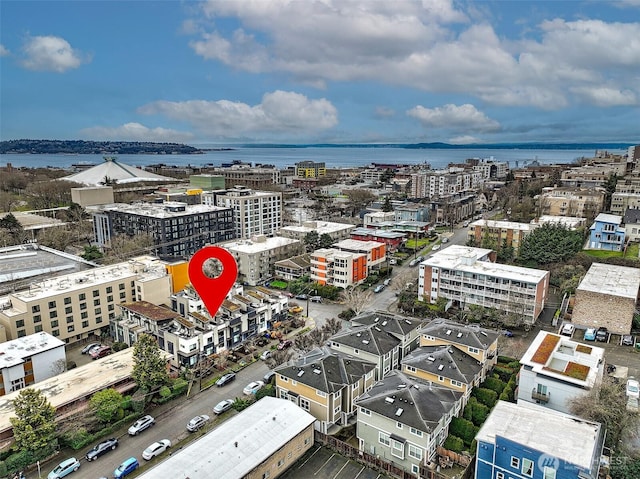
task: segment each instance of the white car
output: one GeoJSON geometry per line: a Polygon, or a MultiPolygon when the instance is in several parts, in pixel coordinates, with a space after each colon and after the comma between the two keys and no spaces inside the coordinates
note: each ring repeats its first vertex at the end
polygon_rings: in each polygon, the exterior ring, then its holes
{"type": "Polygon", "coordinates": [[[270,350],[266,350],[260,355],[260,359],[262,360],[266,360],[269,359],[272,355],[271,351],[270,350]]]}
{"type": "Polygon", "coordinates": [[[197,431],[201,428],[209,421],[210,417],[207,415],[200,415],[195,417],[190,420],[186,427],[188,431],[193,432],[197,431]]]}
{"type": "Polygon", "coordinates": [[[217,415],[221,414],[224,412],[228,410],[233,406],[234,400],[230,399],[226,399],[222,401],[221,401],[213,408],[213,412],[217,415]]]}
{"type": "Polygon", "coordinates": [[[243,391],[243,394],[247,395],[251,395],[256,393],[264,386],[264,382],[262,381],[253,381],[246,386],[243,391]]]}
{"type": "Polygon", "coordinates": [[[152,444],[143,451],[142,455],[145,460],[150,460],[155,457],[161,454],[171,447],[171,441],[168,439],[163,439],[152,444]]]}
{"type": "Polygon", "coordinates": [[[440,245],[438,244],[437,244],[432,247],[432,251],[436,251],[440,249],[440,245]]]}
{"type": "Polygon", "coordinates": [[[562,328],[560,334],[562,335],[571,337],[573,334],[575,327],[573,324],[567,323],[562,326],[562,328]]]}
{"type": "Polygon", "coordinates": [[[631,398],[636,398],[636,399],[640,398],[640,382],[637,380],[633,378],[629,378],[627,381],[626,388],[626,395],[631,398]]]}

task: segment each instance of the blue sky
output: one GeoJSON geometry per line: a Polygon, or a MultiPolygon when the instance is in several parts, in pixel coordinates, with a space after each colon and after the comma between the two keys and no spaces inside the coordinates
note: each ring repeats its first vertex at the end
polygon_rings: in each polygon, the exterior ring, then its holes
{"type": "Polygon", "coordinates": [[[640,0],[610,1],[501,1],[463,2],[443,0],[293,0],[135,1],[1,1],[0,6],[0,140],[27,138],[156,141],[174,141],[192,144],[264,142],[446,142],[450,143],[640,141],[640,0]]]}

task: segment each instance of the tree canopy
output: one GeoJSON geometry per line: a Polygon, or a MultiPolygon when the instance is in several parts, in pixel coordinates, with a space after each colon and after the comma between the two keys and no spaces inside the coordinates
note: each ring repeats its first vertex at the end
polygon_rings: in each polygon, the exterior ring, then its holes
{"type": "Polygon", "coordinates": [[[147,391],[155,391],[168,382],[168,375],[166,367],[166,361],[163,357],[155,339],[151,335],[145,334],[141,334],[134,346],[133,356],[134,362],[132,377],[138,386],[147,391]]]}
{"type": "Polygon", "coordinates": [[[97,418],[104,423],[110,423],[115,417],[116,419],[119,410],[122,406],[123,402],[123,398],[122,394],[112,388],[110,388],[95,393],[91,398],[89,403],[97,418]]]}
{"type": "Polygon", "coordinates": [[[11,417],[10,421],[12,425],[16,445],[18,449],[35,452],[47,450],[56,442],[55,408],[49,402],[40,390],[31,388],[25,388],[20,391],[13,404],[16,417],[11,417]]]}
{"type": "Polygon", "coordinates": [[[532,263],[540,265],[556,262],[562,262],[572,257],[582,249],[584,242],[584,238],[582,230],[570,230],[561,225],[553,224],[544,224],[526,236],[520,246],[518,258],[521,263],[529,264],[532,263]]]}

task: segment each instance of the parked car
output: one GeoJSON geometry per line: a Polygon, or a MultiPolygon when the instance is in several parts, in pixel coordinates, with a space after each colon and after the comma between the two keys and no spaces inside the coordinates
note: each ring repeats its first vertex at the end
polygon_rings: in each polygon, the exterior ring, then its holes
{"type": "Polygon", "coordinates": [[[247,395],[251,395],[257,393],[264,386],[264,382],[262,381],[253,381],[246,386],[243,391],[243,394],[247,395]]]}
{"type": "Polygon", "coordinates": [[[584,335],[584,340],[590,341],[594,341],[596,338],[596,329],[594,328],[587,328],[584,335]]]}
{"type": "Polygon", "coordinates": [[[562,327],[560,333],[562,335],[571,337],[572,336],[575,329],[574,325],[569,323],[565,323],[562,327]]]}
{"type": "Polygon", "coordinates": [[[384,280],[383,284],[384,286],[388,286],[391,282],[391,278],[388,278],[384,280]]]}
{"type": "Polygon", "coordinates": [[[234,400],[230,399],[226,399],[221,401],[213,408],[213,412],[217,415],[221,414],[226,411],[230,409],[232,407],[234,400]]]}
{"type": "Polygon", "coordinates": [[[128,434],[134,436],[147,429],[155,424],[155,419],[151,415],[147,415],[138,419],[128,430],[128,434]]]}
{"type": "Polygon", "coordinates": [[[297,314],[303,312],[303,308],[299,306],[294,306],[288,309],[291,314],[297,314]]]}
{"type": "Polygon", "coordinates": [[[126,476],[137,469],[139,467],[139,463],[135,457],[130,457],[117,467],[114,471],[114,479],[120,479],[126,476]]]}
{"type": "Polygon", "coordinates": [[[288,348],[292,346],[293,344],[294,343],[290,340],[283,340],[285,341],[281,341],[277,346],[278,351],[279,350],[283,350],[288,348]]]}
{"type": "Polygon", "coordinates": [[[635,340],[634,336],[630,335],[623,335],[621,339],[621,345],[634,346],[635,344],[635,340]]]}
{"type": "Polygon", "coordinates": [[[440,249],[441,245],[440,247],[440,244],[436,244],[432,247],[432,251],[436,251],[440,249]]]}
{"type": "Polygon", "coordinates": [[[57,479],[65,477],[73,472],[77,471],[80,467],[80,463],[74,456],[65,460],[60,463],[48,474],[47,479],[57,479]]]}
{"type": "Polygon", "coordinates": [[[150,460],[155,457],[161,454],[171,447],[171,441],[168,439],[162,439],[162,440],[155,442],[149,446],[144,450],[142,455],[145,460],[150,460]]]}
{"type": "Polygon", "coordinates": [[[186,427],[188,431],[193,432],[197,431],[205,425],[211,418],[207,415],[198,415],[190,420],[186,427]]]}
{"type": "Polygon", "coordinates": [[[303,300],[307,300],[308,296],[305,294],[299,294],[295,296],[296,299],[303,300]]]}
{"type": "Polygon", "coordinates": [[[465,227],[465,228],[469,226],[470,222],[469,224],[469,221],[464,221],[463,223],[463,227],[465,227]]]}
{"type": "Polygon", "coordinates": [[[449,242],[449,238],[448,237],[444,237],[442,240],[443,245],[444,244],[449,242]]]}
{"type": "Polygon", "coordinates": [[[629,397],[636,398],[640,398],[640,382],[634,378],[630,377],[627,381],[626,386],[626,395],[629,397]]]}
{"type": "Polygon", "coordinates": [[[272,355],[271,351],[270,350],[266,350],[260,355],[260,359],[262,360],[266,360],[269,359],[272,355]]]}
{"type": "Polygon", "coordinates": [[[376,286],[373,291],[374,293],[378,293],[382,292],[385,288],[385,286],[384,284],[380,284],[376,286]]]}
{"type": "Polygon", "coordinates": [[[513,337],[514,335],[512,331],[508,330],[503,330],[502,334],[506,337],[513,337]]]}
{"type": "Polygon", "coordinates": [[[607,342],[609,338],[609,334],[607,328],[605,327],[599,327],[596,332],[596,340],[602,342],[607,342]]]}
{"type": "Polygon", "coordinates": [[[90,354],[91,358],[94,360],[104,357],[112,353],[112,349],[108,346],[102,346],[102,347],[92,350],[90,354]]]}
{"type": "Polygon", "coordinates": [[[85,458],[89,461],[94,461],[111,450],[115,450],[118,446],[118,440],[115,438],[109,438],[99,443],[86,453],[85,458]]]}
{"type": "Polygon", "coordinates": [[[95,343],[90,343],[83,347],[81,351],[81,354],[88,354],[93,348],[97,348],[103,345],[100,344],[102,343],[97,343],[93,342],[95,343]]]}
{"type": "Polygon", "coordinates": [[[323,302],[323,298],[320,296],[312,296],[309,298],[311,302],[321,303],[323,302]]]}
{"type": "Polygon", "coordinates": [[[390,259],[389,262],[390,265],[395,265],[397,264],[397,260],[395,259],[390,259]]]}
{"type": "Polygon", "coordinates": [[[273,371],[268,371],[263,378],[263,380],[265,384],[269,384],[276,380],[275,379],[276,373],[273,371]]]}
{"type": "Polygon", "coordinates": [[[236,374],[234,373],[229,373],[220,377],[216,382],[217,387],[221,387],[227,384],[228,384],[236,379],[236,374]]]}

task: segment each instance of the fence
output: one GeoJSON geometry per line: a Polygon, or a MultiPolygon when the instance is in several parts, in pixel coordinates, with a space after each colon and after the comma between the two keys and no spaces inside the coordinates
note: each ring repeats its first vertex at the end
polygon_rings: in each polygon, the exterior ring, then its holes
{"type": "MultiPolygon", "coordinates": [[[[418,479],[416,475],[411,473],[396,465],[383,460],[377,456],[369,454],[355,447],[332,436],[315,431],[315,442],[328,447],[334,451],[359,463],[384,473],[394,478],[401,479],[418,479]]],[[[434,470],[421,466],[420,471],[419,479],[449,479],[448,477],[434,470]]],[[[467,468],[463,477],[473,477],[466,474],[471,468],[467,468]]]]}

